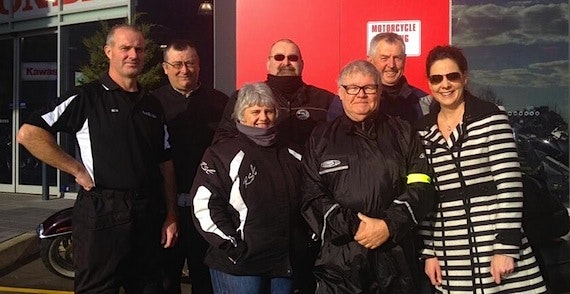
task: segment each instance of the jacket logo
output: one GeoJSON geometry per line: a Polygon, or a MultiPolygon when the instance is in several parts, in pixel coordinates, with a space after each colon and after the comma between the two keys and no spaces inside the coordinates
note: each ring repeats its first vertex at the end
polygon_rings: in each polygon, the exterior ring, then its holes
{"type": "Polygon", "coordinates": [[[150,112],[146,111],[142,111],[142,115],[143,114],[149,117],[156,119],[157,117],[156,115],[150,112]]]}
{"type": "Polygon", "coordinates": [[[257,173],[256,167],[251,164],[250,165],[250,173],[244,178],[243,183],[245,187],[246,187],[253,182],[257,173]]]}
{"type": "Polygon", "coordinates": [[[300,109],[296,111],[296,117],[300,120],[307,120],[310,116],[310,112],[308,110],[304,109],[300,109]]]}
{"type": "Polygon", "coordinates": [[[211,175],[217,172],[215,171],[217,170],[209,168],[206,162],[205,163],[204,161],[200,163],[200,167],[207,175],[211,175]]]}
{"type": "Polygon", "coordinates": [[[341,164],[341,161],[339,160],[333,159],[335,160],[328,160],[321,163],[321,168],[332,168],[337,166],[341,164]]]}

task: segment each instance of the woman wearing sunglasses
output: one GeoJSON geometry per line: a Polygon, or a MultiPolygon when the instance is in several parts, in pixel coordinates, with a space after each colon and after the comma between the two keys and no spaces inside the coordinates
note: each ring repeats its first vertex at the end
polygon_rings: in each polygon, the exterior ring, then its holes
{"type": "Polygon", "coordinates": [[[546,293],[546,286],[531,248],[521,227],[523,196],[521,173],[514,137],[505,111],[492,103],[477,98],[466,90],[468,64],[460,48],[449,46],[436,46],[428,55],[426,65],[429,86],[433,97],[438,103],[434,110],[417,122],[418,131],[425,149],[426,155],[434,173],[434,181],[439,198],[435,211],[422,223],[420,234],[425,238],[422,255],[425,259],[425,272],[438,293],[500,293],[546,293]]]}

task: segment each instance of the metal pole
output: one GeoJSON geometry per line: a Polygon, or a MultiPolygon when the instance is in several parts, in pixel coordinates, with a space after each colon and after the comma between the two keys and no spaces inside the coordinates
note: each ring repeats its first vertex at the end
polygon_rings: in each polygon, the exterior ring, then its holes
{"type": "Polygon", "coordinates": [[[47,165],[43,162],[41,163],[42,167],[42,200],[49,200],[49,189],[47,171],[47,165]]]}

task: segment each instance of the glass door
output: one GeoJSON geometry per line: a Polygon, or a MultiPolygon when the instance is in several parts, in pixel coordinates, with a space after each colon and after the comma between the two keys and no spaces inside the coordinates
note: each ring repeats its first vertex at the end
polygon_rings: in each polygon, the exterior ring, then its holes
{"type": "Polygon", "coordinates": [[[13,124],[14,108],[14,97],[13,92],[14,78],[14,41],[11,39],[0,40],[0,129],[0,192],[14,192],[14,171],[13,164],[14,160],[13,156],[14,136],[13,124]]]}
{"type": "MultiPolygon", "coordinates": [[[[57,34],[52,33],[48,34],[29,36],[19,38],[19,49],[20,55],[18,69],[19,86],[17,95],[18,99],[18,126],[22,125],[25,120],[32,112],[45,105],[57,96],[58,67],[57,62],[58,51],[57,48],[57,34]]],[[[16,192],[42,194],[42,183],[46,182],[51,187],[50,191],[52,195],[57,193],[57,172],[54,168],[47,166],[35,158],[22,146],[18,144],[17,153],[17,160],[18,164],[16,192]]]]}

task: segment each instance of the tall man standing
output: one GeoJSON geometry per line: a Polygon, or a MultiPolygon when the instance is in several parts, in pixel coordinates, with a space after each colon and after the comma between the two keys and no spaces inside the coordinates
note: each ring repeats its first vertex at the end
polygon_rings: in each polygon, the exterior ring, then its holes
{"type": "MultiPolygon", "coordinates": [[[[405,44],[402,38],[398,34],[390,33],[380,33],[374,36],[370,43],[368,54],[368,61],[372,63],[379,72],[382,84],[382,91],[380,101],[379,110],[387,114],[399,117],[413,124],[418,119],[429,112],[429,109],[433,99],[425,92],[420,89],[408,84],[407,80],[404,74],[406,59],[405,48],[405,44]]],[[[340,99],[336,98],[328,111],[328,120],[332,120],[343,113],[342,105],[340,99]]]]}
{"type": "Polygon", "coordinates": [[[213,293],[208,269],[203,262],[208,245],[195,228],[190,217],[191,198],[189,194],[195,174],[203,154],[206,149],[210,144],[228,99],[224,93],[208,87],[199,82],[200,61],[196,46],[187,40],[175,40],[168,45],[164,51],[163,68],[170,83],[152,92],[161,102],[165,112],[170,139],[175,170],[178,196],[178,211],[180,231],[179,241],[174,247],[165,250],[165,278],[164,283],[165,293],[180,293],[181,272],[185,261],[187,261],[192,283],[192,293],[213,293]]]}
{"type": "Polygon", "coordinates": [[[143,67],[145,43],[142,33],[135,27],[128,25],[119,25],[112,28],[108,34],[104,51],[109,60],[109,70],[100,79],[73,89],[32,115],[23,125],[18,134],[18,141],[40,160],[74,176],[77,183],[81,186],[73,210],[73,230],[75,277],[75,293],[117,293],[122,285],[128,293],[160,293],[160,244],[167,248],[172,246],[177,236],[175,200],[174,168],[169,156],[169,148],[162,108],[158,100],[145,93],[136,80],[143,67]],[[54,136],[55,132],[65,132],[75,135],[80,151],[80,162],[68,154],[58,146],[54,136]],[[166,219],[161,209],[166,205],[166,219]]]}
{"type": "MultiPolygon", "coordinates": [[[[304,63],[299,46],[289,39],[280,39],[271,46],[266,63],[268,73],[266,83],[271,88],[279,107],[279,118],[277,125],[281,135],[291,142],[303,146],[314,128],[318,123],[326,121],[327,111],[335,95],[328,91],[305,83],[302,78],[304,63]]],[[[237,96],[237,92],[230,100],[225,109],[223,117],[214,139],[214,143],[229,137],[237,136],[235,122],[231,117],[237,96]]]]}

